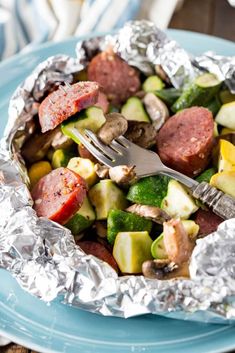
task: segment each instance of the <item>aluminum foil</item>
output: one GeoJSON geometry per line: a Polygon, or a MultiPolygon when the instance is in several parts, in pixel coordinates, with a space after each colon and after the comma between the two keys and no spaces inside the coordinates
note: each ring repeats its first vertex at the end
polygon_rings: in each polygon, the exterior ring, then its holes
{"type": "Polygon", "coordinates": [[[205,53],[205,54],[198,57],[194,58],[193,63],[195,65],[202,69],[204,69],[213,73],[218,76],[218,78],[222,80],[220,81],[225,81],[225,83],[231,92],[235,94],[235,56],[233,57],[228,57],[217,55],[210,51],[205,53]]]}
{"type": "MultiPolygon", "coordinates": [[[[168,38],[151,23],[144,21],[137,21],[129,23],[116,34],[89,40],[78,44],[76,59],[61,55],[50,58],[38,66],[35,70],[15,92],[10,102],[9,119],[0,147],[0,266],[10,271],[24,289],[45,301],[51,301],[59,295],[63,295],[63,302],[87,310],[105,315],[127,317],[150,313],[183,319],[207,322],[235,323],[235,219],[228,220],[219,226],[218,231],[198,241],[192,255],[190,266],[191,279],[182,279],[163,281],[146,279],[142,276],[130,276],[118,277],[116,273],[109,265],[90,255],[86,255],[75,243],[70,231],[59,225],[46,219],[37,217],[32,207],[32,200],[27,187],[28,178],[20,152],[20,148],[25,140],[32,132],[39,103],[41,98],[63,81],[72,82],[73,74],[83,69],[94,54],[105,48],[112,46],[123,58],[146,74],[153,74],[156,63],[161,65],[174,85],[180,86],[196,73],[190,56],[176,43],[168,38]]],[[[234,72],[222,71],[229,88],[234,86],[234,72]]]]}

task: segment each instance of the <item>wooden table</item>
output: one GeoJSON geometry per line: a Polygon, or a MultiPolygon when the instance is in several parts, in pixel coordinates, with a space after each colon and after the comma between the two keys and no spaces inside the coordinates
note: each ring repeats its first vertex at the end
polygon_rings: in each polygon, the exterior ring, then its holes
{"type": "MultiPolygon", "coordinates": [[[[174,15],[170,23],[170,28],[182,29],[187,30],[205,33],[235,41],[235,8],[233,8],[228,4],[227,0],[185,0],[183,7],[176,13],[174,15]]],[[[15,344],[11,344],[0,348],[0,353],[37,353],[31,350],[15,344]]]]}

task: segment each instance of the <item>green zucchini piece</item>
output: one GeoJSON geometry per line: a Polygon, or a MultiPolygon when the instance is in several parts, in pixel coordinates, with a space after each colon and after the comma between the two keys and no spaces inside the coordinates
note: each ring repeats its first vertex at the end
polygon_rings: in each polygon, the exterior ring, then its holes
{"type": "Polygon", "coordinates": [[[117,263],[122,273],[137,274],[142,272],[142,264],[147,260],[152,260],[151,252],[151,248],[152,240],[149,235],[145,230],[141,232],[119,232],[116,238],[113,249],[113,256],[117,263]]]}
{"type": "Polygon", "coordinates": [[[215,116],[218,112],[221,106],[221,104],[219,99],[216,95],[216,97],[212,99],[209,103],[205,105],[206,108],[212,112],[213,116],[215,116]]]}
{"type": "Polygon", "coordinates": [[[62,167],[66,167],[70,159],[72,158],[73,154],[70,152],[66,150],[60,149],[58,149],[53,153],[52,158],[52,162],[51,160],[52,168],[54,169],[62,167]]]}
{"type": "Polygon", "coordinates": [[[233,102],[227,103],[222,105],[217,115],[216,116],[215,121],[219,124],[230,129],[235,130],[235,101],[233,102]]]}
{"type": "Polygon", "coordinates": [[[95,208],[97,217],[97,220],[103,220],[107,218],[108,214],[111,209],[121,209],[121,210],[126,208],[128,203],[125,196],[124,192],[116,186],[116,184],[109,179],[104,179],[99,182],[92,187],[89,191],[89,197],[92,204],[95,208]]]}
{"type": "Polygon", "coordinates": [[[209,183],[211,178],[215,173],[216,175],[216,169],[214,168],[210,168],[206,170],[198,176],[197,175],[196,179],[199,183],[204,182],[205,182],[209,183]]]}
{"type": "Polygon", "coordinates": [[[162,233],[158,238],[153,241],[151,248],[151,253],[153,257],[153,258],[160,259],[167,259],[168,257],[168,255],[165,248],[163,237],[164,237],[164,233],[162,233]]]}
{"type": "Polygon", "coordinates": [[[171,109],[174,112],[193,106],[204,106],[212,100],[215,96],[219,90],[222,82],[218,80],[216,76],[210,73],[206,73],[196,78],[186,89],[185,89],[180,97],[176,101],[172,106],[171,109]]]}
{"type": "Polygon", "coordinates": [[[110,210],[107,221],[107,239],[111,245],[112,244],[113,244],[115,240],[116,236],[119,232],[130,232],[145,231],[150,232],[152,228],[152,221],[131,213],[120,210],[110,210]]]}
{"type": "Polygon", "coordinates": [[[158,175],[144,178],[140,180],[136,183],[131,186],[127,195],[127,199],[132,202],[146,205],[150,205],[160,207],[163,200],[167,193],[169,180],[171,179],[166,176],[158,175]]]}
{"type": "Polygon", "coordinates": [[[88,198],[87,196],[84,200],[82,205],[78,212],[65,224],[65,228],[66,227],[71,230],[72,234],[75,235],[79,234],[79,233],[88,228],[92,225],[96,218],[96,215],[88,198]]]}
{"type": "Polygon", "coordinates": [[[149,76],[144,82],[142,87],[144,91],[148,93],[149,92],[154,92],[154,91],[163,89],[165,86],[164,82],[161,79],[161,78],[156,75],[152,75],[154,76],[149,76]]]}
{"type": "Polygon", "coordinates": [[[180,89],[172,88],[168,88],[166,89],[158,90],[154,92],[158,98],[159,97],[162,100],[169,106],[173,105],[174,102],[179,98],[182,93],[182,90],[180,89]]]}
{"type": "Polygon", "coordinates": [[[81,176],[86,182],[88,186],[89,187],[90,187],[96,183],[97,179],[97,175],[95,171],[95,164],[90,159],[86,158],[76,157],[74,157],[69,160],[67,167],[67,168],[75,172],[81,176]]]}
{"type": "Polygon", "coordinates": [[[175,218],[188,219],[191,214],[197,211],[198,207],[192,197],[187,191],[178,181],[174,180],[170,180],[169,185],[168,183],[168,188],[166,197],[162,200],[161,208],[165,211],[173,218],[175,218]]]}
{"type": "Polygon", "coordinates": [[[219,95],[220,99],[223,105],[224,104],[229,103],[235,101],[235,94],[233,94],[228,90],[222,90],[219,95]]]}
{"type": "Polygon", "coordinates": [[[99,129],[105,122],[106,120],[103,112],[101,108],[95,107],[90,107],[84,110],[83,110],[74,116],[62,123],[61,128],[63,134],[69,137],[74,140],[77,144],[81,144],[79,138],[76,133],[76,130],[80,130],[78,131],[83,133],[84,129],[88,129],[96,133],[99,129]]]}
{"type": "Polygon", "coordinates": [[[142,121],[146,122],[150,122],[150,120],[144,108],[143,104],[139,98],[135,97],[132,97],[128,99],[126,103],[122,106],[121,113],[127,120],[142,121]]]}

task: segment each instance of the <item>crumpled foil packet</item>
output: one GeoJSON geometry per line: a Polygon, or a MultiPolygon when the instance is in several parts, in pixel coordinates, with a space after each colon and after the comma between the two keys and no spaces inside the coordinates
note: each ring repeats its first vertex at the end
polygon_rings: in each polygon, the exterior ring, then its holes
{"type": "MultiPolygon", "coordinates": [[[[127,317],[150,313],[183,319],[220,323],[235,323],[235,219],[225,221],[219,226],[218,231],[198,241],[192,255],[190,266],[191,279],[183,279],[162,281],[146,279],[142,276],[130,276],[118,277],[116,273],[109,265],[90,255],[86,255],[75,243],[71,231],[49,220],[37,217],[32,207],[32,200],[27,187],[28,177],[20,153],[20,149],[27,136],[32,133],[35,115],[40,101],[44,95],[54,89],[63,81],[72,82],[73,74],[83,69],[91,57],[101,50],[110,46],[120,55],[132,65],[137,67],[146,74],[152,74],[156,65],[161,65],[174,86],[180,87],[191,77],[197,74],[201,58],[197,58],[197,68],[192,64],[190,55],[175,42],[171,40],[151,23],[146,21],[134,21],[126,24],[118,33],[77,43],[77,59],[61,55],[52,57],[40,64],[35,70],[15,92],[10,102],[9,119],[0,147],[0,266],[10,271],[24,289],[45,301],[51,301],[59,295],[63,295],[63,302],[80,308],[105,315],[127,317]]],[[[234,86],[234,75],[230,61],[234,63],[234,59],[215,57],[219,68],[226,61],[228,70],[221,70],[222,77],[230,88],[234,86]]],[[[201,60],[203,70],[205,61],[201,60]]],[[[210,71],[210,65],[205,67],[210,71]]]]}

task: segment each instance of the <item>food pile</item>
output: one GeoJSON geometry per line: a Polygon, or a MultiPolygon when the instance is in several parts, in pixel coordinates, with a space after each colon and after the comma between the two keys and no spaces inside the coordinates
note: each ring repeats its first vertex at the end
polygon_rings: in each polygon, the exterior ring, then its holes
{"type": "Polygon", "coordinates": [[[74,76],[73,84],[60,85],[56,91],[48,93],[40,104],[38,115],[34,120],[34,132],[24,143],[21,152],[26,164],[30,181],[30,188],[35,210],[39,217],[45,217],[70,229],[77,243],[86,253],[96,256],[110,265],[120,274],[142,274],[149,278],[164,279],[188,276],[188,263],[197,238],[205,236],[216,230],[218,226],[223,220],[194,199],[186,188],[177,181],[162,175],[151,176],[138,180],[133,165],[110,168],[100,164],[80,142],[76,131],[83,132],[85,128],[93,131],[102,142],[113,147],[113,140],[121,135],[140,146],[157,152],[164,164],[200,181],[205,181],[235,198],[235,98],[213,74],[207,73],[200,75],[182,89],[173,88],[161,67],[156,66],[156,75],[145,77],[109,49],[94,56],[88,65],[87,69],[74,76]]]}

